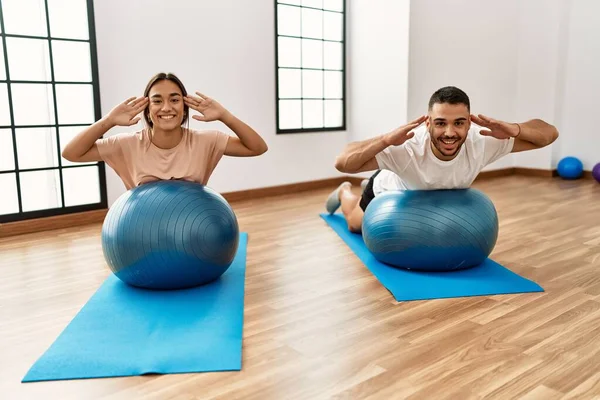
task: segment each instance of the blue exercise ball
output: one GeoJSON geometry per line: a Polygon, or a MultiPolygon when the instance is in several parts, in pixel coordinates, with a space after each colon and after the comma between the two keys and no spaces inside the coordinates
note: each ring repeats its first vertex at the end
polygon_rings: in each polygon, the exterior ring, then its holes
{"type": "Polygon", "coordinates": [[[149,289],[182,289],[198,286],[216,280],[229,268],[237,251],[239,239],[239,229],[237,219],[231,207],[220,194],[206,186],[191,182],[178,180],[170,180],[147,183],[129,190],[118,198],[109,210],[104,221],[101,234],[103,253],[111,271],[124,282],[133,286],[149,289]]]}
{"type": "Polygon", "coordinates": [[[558,175],[564,179],[576,179],[580,178],[583,174],[583,164],[580,160],[575,157],[565,157],[559,161],[557,168],[558,175]]]}
{"type": "Polygon", "coordinates": [[[365,211],[362,227],[362,235],[366,246],[377,260],[392,266],[419,271],[450,271],[470,268],[481,264],[491,253],[496,244],[499,228],[497,212],[491,200],[483,193],[475,189],[419,190],[386,192],[375,197],[365,211]]]}

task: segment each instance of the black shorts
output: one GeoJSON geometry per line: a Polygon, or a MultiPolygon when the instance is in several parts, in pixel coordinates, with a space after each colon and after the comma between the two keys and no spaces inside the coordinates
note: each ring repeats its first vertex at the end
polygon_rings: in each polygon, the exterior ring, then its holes
{"type": "Polygon", "coordinates": [[[359,204],[363,212],[367,210],[366,209],[370,202],[374,199],[375,195],[373,191],[373,183],[374,179],[381,171],[382,170],[377,170],[369,179],[369,180],[362,194],[359,204]]]}

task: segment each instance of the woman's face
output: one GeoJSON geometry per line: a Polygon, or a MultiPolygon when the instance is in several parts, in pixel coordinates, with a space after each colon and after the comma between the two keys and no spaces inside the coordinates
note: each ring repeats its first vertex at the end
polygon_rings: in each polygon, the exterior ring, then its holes
{"type": "Polygon", "coordinates": [[[184,116],[184,103],[182,91],[177,84],[169,80],[162,80],[153,85],[148,94],[149,102],[149,118],[155,128],[159,128],[166,131],[173,130],[179,128],[182,124],[184,116]]]}

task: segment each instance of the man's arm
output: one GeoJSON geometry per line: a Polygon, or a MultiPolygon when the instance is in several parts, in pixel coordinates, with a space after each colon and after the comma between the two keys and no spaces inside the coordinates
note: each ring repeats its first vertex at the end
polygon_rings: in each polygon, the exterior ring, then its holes
{"type": "Polygon", "coordinates": [[[534,119],[526,122],[517,124],[521,132],[516,134],[512,152],[518,152],[538,149],[552,144],[558,137],[559,133],[555,126],[551,125],[540,119],[534,119]]]}
{"type": "Polygon", "coordinates": [[[375,156],[389,146],[386,138],[387,134],[370,139],[348,144],[342,153],[336,158],[335,167],[338,171],[346,173],[357,173],[367,171],[376,170],[378,167],[375,156]]]}
{"type": "Polygon", "coordinates": [[[353,142],[347,145],[343,152],[336,158],[335,167],[338,171],[346,173],[355,173],[367,171],[376,170],[378,166],[375,156],[390,146],[398,146],[414,136],[414,132],[410,131],[422,123],[427,117],[423,116],[405,125],[400,127],[389,133],[378,136],[374,138],[361,141],[353,142]]]}
{"type": "Polygon", "coordinates": [[[514,138],[514,142],[512,152],[518,152],[537,149],[550,145],[558,138],[559,134],[557,128],[540,119],[534,119],[521,123],[510,123],[492,119],[480,114],[477,116],[471,114],[471,120],[482,127],[489,129],[480,131],[481,135],[494,137],[498,139],[507,139],[514,138]]]}

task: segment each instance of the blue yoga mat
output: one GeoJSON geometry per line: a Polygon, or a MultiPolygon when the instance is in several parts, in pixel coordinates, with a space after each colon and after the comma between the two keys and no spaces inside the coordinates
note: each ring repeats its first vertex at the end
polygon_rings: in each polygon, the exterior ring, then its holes
{"type": "Polygon", "coordinates": [[[135,288],[127,285],[112,275],[106,280],[49,348],[35,363],[25,376],[22,382],[130,376],[154,373],[159,374],[241,370],[242,342],[247,233],[241,233],[238,251],[230,268],[216,281],[196,288],[172,291],[155,291],[135,288]]]}
{"type": "Polygon", "coordinates": [[[397,301],[404,301],[446,298],[520,293],[545,291],[538,284],[520,276],[488,258],[480,265],[470,269],[448,272],[422,272],[405,270],[387,265],[376,260],[365,245],[361,234],[352,233],[347,228],[346,220],[339,214],[330,215],[321,213],[321,216],[345,242],[375,276],[392,294],[397,301]]]}

